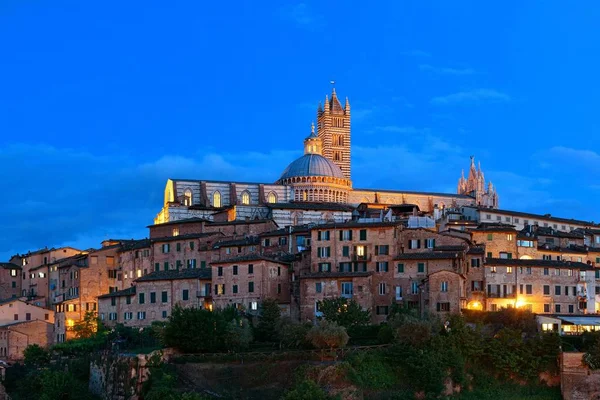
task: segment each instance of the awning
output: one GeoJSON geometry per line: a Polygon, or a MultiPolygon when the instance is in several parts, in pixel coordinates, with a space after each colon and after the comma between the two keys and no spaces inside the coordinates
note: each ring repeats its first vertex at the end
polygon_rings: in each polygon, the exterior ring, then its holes
{"type": "Polygon", "coordinates": [[[561,317],[556,317],[565,323],[574,325],[587,326],[600,326],[600,316],[559,316],[561,317]]]}

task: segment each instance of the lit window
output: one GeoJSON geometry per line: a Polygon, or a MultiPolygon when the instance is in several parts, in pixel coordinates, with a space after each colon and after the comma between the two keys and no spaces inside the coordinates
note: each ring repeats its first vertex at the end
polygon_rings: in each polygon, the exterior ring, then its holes
{"type": "Polygon", "coordinates": [[[250,194],[247,192],[243,192],[242,195],[242,204],[245,205],[249,205],[250,203],[250,194]]]}
{"type": "Polygon", "coordinates": [[[179,228],[173,228],[172,232],[172,236],[179,236],[179,228]]]}
{"type": "Polygon", "coordinates": [[[217,191],[213,193],[213,207],[221,207],[221,195],[219,191],[217,191]]]}
{"type": "Polygon", "coordinates": [[[255,301],[254,301],[250,303],[250,306],[251,310],[256,311],[258,308],[258,303],[255,301]]]}
{"type": "Polygon", "coordinates": [[[365,254],[365,246],[356,246],[356,255],[360,257],[363,257],[365,254]]]}
{"type": "Polygon", "coordinates": [[[275,204],[273,203],[277,203],[277,196],[274,192],[270,192],[267,199],[268,203],[275,204]]]}
{"type": "Polygon", "coordinates": [[[507,267],[507,273],[510,274],[513,272],[513,267],[509,267],[511,266],[507,267]]]}
{"type": "Polygon", "coordinates": [[[187,206],[191,206],[192,204],[192,192],[189,188],[185,190],[184,195],[184,205],[187,206]]]}

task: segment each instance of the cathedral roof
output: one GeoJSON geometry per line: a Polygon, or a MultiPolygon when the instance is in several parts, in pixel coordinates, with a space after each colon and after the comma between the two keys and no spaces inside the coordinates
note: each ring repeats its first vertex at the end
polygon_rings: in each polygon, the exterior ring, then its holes
{"type": "Polygon", "coordinates": [[[344,179],[344,176],[341,170],[336,164],[324,157],[318,154],[305,154],[305,155],[292,162],[284,171],[281,175],[280,180],[296,177],[321,176],[340,178],[344,179]]]}

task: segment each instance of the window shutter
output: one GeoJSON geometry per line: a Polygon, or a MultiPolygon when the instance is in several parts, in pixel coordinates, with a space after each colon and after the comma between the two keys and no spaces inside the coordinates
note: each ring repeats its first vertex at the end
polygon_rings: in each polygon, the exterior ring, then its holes
{"type": "Polygon", "coordinates": [[[352,230],[349,230],[349,240],[352,240],[352,230]]]}
{"type": "Polygon", "coordinates": [[[379,247],[377,244],[375,247],[375,254],[378,255],[379,255],[379,247]]]}
{"type": "Polygon", "coordinates": [[[343,230],[340,230],[339,233],[339,240],[342,241],[343,239],[343,230]]]}
{"type": "Polygon", "coordinates": [[[435,248],[435,239],[436,238],[432,239],[432,247],[435,248]]]}
{"type": "Polygon", "coordinates": [[[417,245],[416,247],[417,249],[421,247],[421,240],[419,239],[417,239],[417,245]]]}
{"type": "Polygon", "coordinates": [[[411,249],[412,249],[412,242],[413,244],[412,240],[409,240],[408,243],[408,248],[411,249]]]}

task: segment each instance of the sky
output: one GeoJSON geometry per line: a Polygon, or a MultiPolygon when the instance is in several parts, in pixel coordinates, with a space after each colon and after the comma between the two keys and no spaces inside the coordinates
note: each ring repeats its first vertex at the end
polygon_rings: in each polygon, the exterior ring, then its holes
{"type": "Polygon", "coordinates": [[[354,187],[454,193],[462,169],[468,170],[471,154],[481,163],[486,178],[498,188],[501,208],[600,222],[595,197],[600,194],[600,140],[599,129],[600,43],[597,22],[600,18],[600,4],[596,1],[433,1],[249,1],[221,2],[136,0],[92,2],[80,1],[0,0],[0,179],[4,188],[0,201],[0,262],[15,254],[52,246],[98,247],[105,238],[143,238],[162,206],[164,185],[169,177],[274,182],[289,163],[302,154],[302,139],[308,135],[319,102],[330,92],[333,79],[340,98],[349,97],[352,109],[352,162],[354,187]]]}

